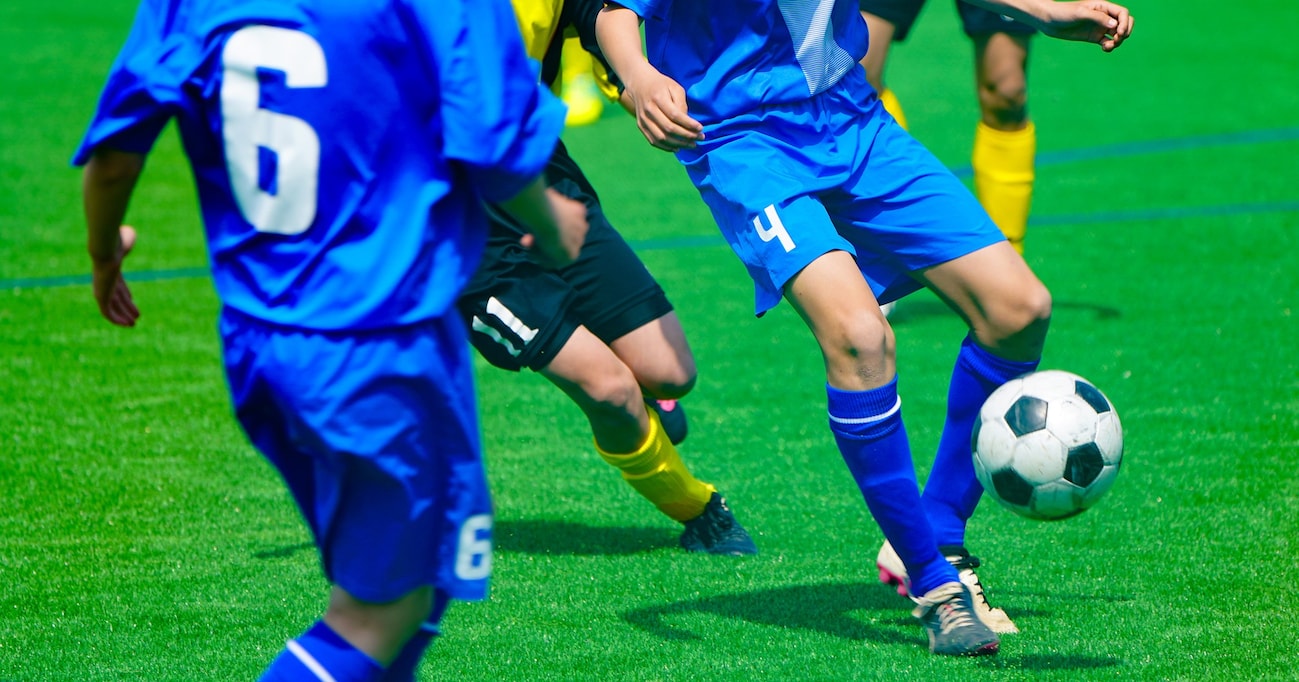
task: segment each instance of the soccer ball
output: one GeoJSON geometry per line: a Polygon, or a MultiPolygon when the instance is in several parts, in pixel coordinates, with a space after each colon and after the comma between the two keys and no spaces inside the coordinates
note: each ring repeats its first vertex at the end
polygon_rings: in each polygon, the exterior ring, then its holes
{"type": "Polygon", "coordinates": [[[1114,485],[1123,455],[1122,430],[1118,415],[1107,397],[1088,381],[1077,375],[1058,370],[1032,372],[1007,382],[992,393],[982,407],[972,433],[973,464],[979,480],[990,496],[1016,513],[1032,519],[1057,520],[1075,516],[1095,504],[1114,485]]]}

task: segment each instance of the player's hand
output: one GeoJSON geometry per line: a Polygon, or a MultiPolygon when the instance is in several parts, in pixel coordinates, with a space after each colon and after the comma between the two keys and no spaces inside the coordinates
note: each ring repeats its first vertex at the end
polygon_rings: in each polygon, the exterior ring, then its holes
{"type": "Polygon", "coordinates": [[[629,100],[639,128],[649,143],[656,148],[670,152],[693,147],[704,137],[702,124],[689,116],[687,110],[685,90],[675,81],[649,66],[636,74],[635,79],[631,81],[624,80],[624,96],[629,100]]]}
{"type": "Polygon", "coordinates": [[[115,325],[129,327],[133,327],[140,314],[122,274],[122,262],[133,248],[136,238],[136,232],[131,226],[123,225],[118,229],[121,246],[115,256],[107,260],[93,262],[92,282],[94,295],[102,316],[115,325]]]}
{"type": "Polygon", "coordinates": [[[1049,2],[1050,12],[1041,30],[1048,35],[1058,38],[1099,44],[1105,52],[1112,52],[1129,37],[1133,28],[1133,19],[1127,8],[1104,0],[1083,0],[1072,2],[1049,2]]]}
{"type": "Polygon", "coordinates": [[[533,249],[545,266],[559,268],[570,264],[576,260],[583,244],[589,227],[587,216],[588,210],[584,203],[567,197],[550,188],[546,188],[546,196],[557,230],[552,234],[541,233],[525,235],[521,243],[527,248],[533,249]]]}

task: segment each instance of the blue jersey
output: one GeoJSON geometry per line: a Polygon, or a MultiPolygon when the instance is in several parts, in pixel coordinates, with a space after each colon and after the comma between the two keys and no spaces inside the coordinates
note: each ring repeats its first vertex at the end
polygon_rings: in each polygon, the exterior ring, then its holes
{"type": "Polygon", "coordinates": [[[564,122],[564,106],[539,85],[535,65],[526,58],[509,2],[495,0],[143,0],[126,44],[115,62],[97,110],[73,163],[84,164],[96,146],[146,153],[169,120],[175,118],[195,176],[217,291],[225,306],[263,322],[315,330],[374,329],[413,324],[443,315],[477,264],[487,229],[481,200],[499,201],[513,196],[545,167],[564,122]]]}
{"type": "Polygon", "coordinates": [[[707,125],[770,104],[800,102],[831,87],[859,63],[867,48],[867,29],[853,0],[617,0],[621,4],[644,18],[648,61],[685,88],[690,115],[707,125]]]}

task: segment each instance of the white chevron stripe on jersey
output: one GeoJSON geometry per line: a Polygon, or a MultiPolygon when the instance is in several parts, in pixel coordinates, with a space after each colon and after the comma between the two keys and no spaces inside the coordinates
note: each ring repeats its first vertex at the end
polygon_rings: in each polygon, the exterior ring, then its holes
{"type": "Polygon", "coordinates": [[[794,45],[796,58],[807,82],[811,94],[819,93],[837,82],[848,70],[857,66],[856,60],[834,41],[831,17],[836,0],[778,0],[778,4],[794,45]]]}

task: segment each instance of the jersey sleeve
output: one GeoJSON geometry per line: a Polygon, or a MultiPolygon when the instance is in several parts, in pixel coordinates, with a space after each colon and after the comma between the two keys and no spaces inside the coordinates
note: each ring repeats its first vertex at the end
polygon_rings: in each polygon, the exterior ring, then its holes
{"type": "Polygon", "coordinates": [[[566,113],[564,105],[539,82],[537,63],[527,57],[509,0],[458,0],[444,3],[411,3],[431,39],[432,58],[437,72],[445,141],[444,153],[448,159],[461,165],[487,201],[502,201],[512,197],[543,171],[562,130],[566,113]]]}
{"type": "Polygon", "coordinates": [[[130,33],[111,69],[94,115],[86,133],[72,159],[73,165],[84,165],[95,149],[103,144],[122,151],[148,153],[173,114],[179,91],[179,81],[170,77],[166,57],[176,52],[167,46],[167,27],[176,20],[174,8],[152,2],[143,2],[140,6],[130,33]]]}
{"type": "Polygon", "coordinates": [[[565,0],[563,12],[563,20],[577,35],[583,48],[594,56],[593,75],[597,85],[603,94],[610,99],[616,101],[622,92],[623,86],[620,80],[609,65],[600,48],[596,35],[596,21],[599,13],[605,4],[603,0],[565,0]]]}

